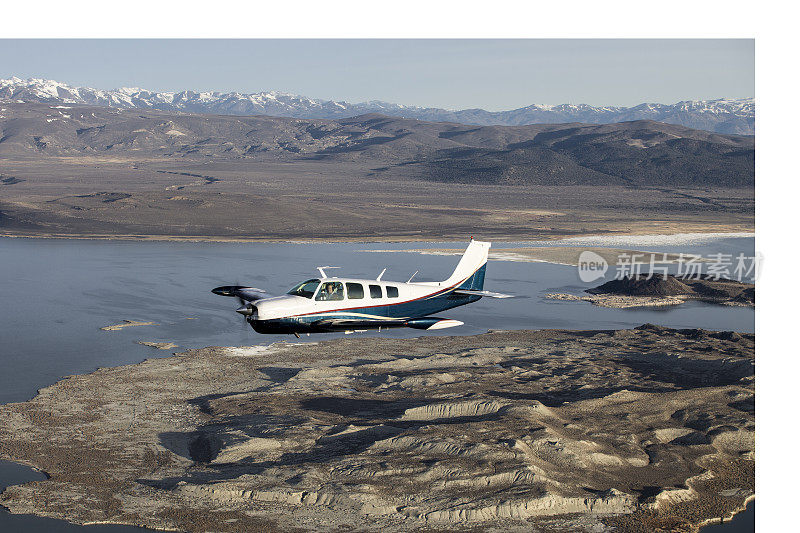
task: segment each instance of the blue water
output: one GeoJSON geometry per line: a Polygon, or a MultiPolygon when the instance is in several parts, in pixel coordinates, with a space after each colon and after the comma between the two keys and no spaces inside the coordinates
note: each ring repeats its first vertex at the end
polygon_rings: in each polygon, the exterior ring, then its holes
{"type": "Polygon", "coordinates": [[[755,500],[747,505],[746,510],[735,515],[731,521],[720,523],[710,524],[701,528],[699,533],[751,533],[755,531],[755,500]]]}
{"type": "MultiPolygon", "coordinates": [[[[239,302],[211,294],[210,288],[227,284],[249,284],[279,295],[301,280],[317,276],[316,265],[336,265],[340,276],[374,278],[387,266],[386,280],[405,281],[419,269],[415,281],[437,281],[449,277],[459,257],[373,251],[463,246],[467,243],[437,243],[371,244],[356,243],[316,244],[287,243],[267,244],[98,241],[0,238],[0,289],[4,305],[0,306],[0,403],[24,401],[34,396],[37,390],[67,375],[91,372],[97,368],[135,363],[147,358],[168,356],[171,352],[143,346],[136,341],[168,341],[179,345],[178,351],[212,345],[251,345],[295,338],[259,335],[250,329],[234,311],[239,302]],[[101,327],[121,322],[125,319],[157,322],[154,326],[129,327],[118,331],[101,331],[101,327]]],[[[631,328],[647,322],[678,328],[699,328],[754,332],[754,310],[694,302],[668,308],[632,309],[607,309],[580,302],[545,300],[546,292],[578,292],[600,283],[582,284],[574,267],[554,264],[492,261],[487,268],[486,289],[514,294],[517,298],[501,300],[484,298],[479,302],[441,314],[465,322],[460,328],[424,333],[428,335],[472,335],[492,329],[608,329],[631,328]]],[[[753,253],[753,238],[716,240],[699,245],[645,247],[653,251],[699,253],[753,253]]],[[[14,522],[23,518],[1,513],[0,531],[37,530],[32,523],[14,522]]],[[[419,336],[421,331],[402,329],[356,335],[405,338],[419,336]]],[[[0,467],[0,485],[17,483],[8,466],[0,467]]],[[[344,334],[317,334],[309,339],[324,340],[344,334]]],[[[42,524],[38,531],[61,531],[42,524]]],[[[514,247],[523,244],[505,243],[501,247],[514,247]]]]}
{"type": "MultiPolygon", "coordinates": [[[[150,530],[128,526],[105,525],[81,526],[58,520],[28,515],[12,515],[0,507],[0,532],[5,533],[29,532],[58,533],[140,533],[150,530]]],[[[45,475],[27,467],[6,461],[0,461],[0,493],[8,486],[47,479],[45,475]]]]}

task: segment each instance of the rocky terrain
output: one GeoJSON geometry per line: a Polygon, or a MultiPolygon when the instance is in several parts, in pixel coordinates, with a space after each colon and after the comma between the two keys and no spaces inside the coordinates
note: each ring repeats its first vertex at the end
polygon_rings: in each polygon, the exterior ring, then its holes
{"type": "Polygon", "coordinates": [[[652,120],[723,133],[753,135],[755,122],[755,103],[753,98],[698,101],[684,101],[673,104],[644,103],[631,107],[592,106],[584,104],[532,105],[508,111],[490,112],[482,109],[452,110],[408,106],[378,101],[355,103],[322,100],[273,91],[248,94],[186,91],[174,92],[156,92],[138,88],[126,88],[107,90],[71,86],[54,80],[34,79],[25,80],[13,78],[0,80],[0,99],[61,105],[84,104],[123,108],[155,109],[186,112],[240,115],[263,115],[298,118],[320,118],[337,119],[372,113],[431,121],[440,121],[482,125],[516,125],[575,122],[592,123],[610,123],[637,120],[652,120]]]}
{"type": "Polygon", "coordinates": [[[688,531],[705,519],[729,515],[754,493],[754,336],[736,333],[669,329],[648,325],[628,331],[498,331],[471,337],[431,337],[407,340],[372,338],[234,348],[212,347],[68,378],[46,388],[28,402],[0,406],[0,458],[22,462],[48,472],[49,479],[6,489],[0,501],[14,513],[33,513],[83,523],[114,522],[191,531],[330,531],[344,529],[402,531],[411,529],[541,531],[688,531]]]}
{"type": "Polygon", "coordinates": [[[755,285],[721,277],[717,278],[713,276],[703,274],[695,277],[655,274],[648,278],[645,274],[630,276],[609,281],[595,288],[586,290],[591,294],[607,294],[631,296],[674,296],[686,298],[698,299],[714,303],[736,303],[748,305],[755,305],[755,285]]]}
{"type": "Polygon", "coordinates": [[[568,293],[549,293],[544,296],[550,300],[573,301],[581,301],[588,302],[600,307],[626,309],[630,308],[653,307],[661,307],[677,305],[684,303],[687,299],[677,296],[633,296],[610,294],[586,295],[579,295],[568,293]]]}
{"type": "Polygon", "coordinates": [[[654,274],[651,278],[644,274],[611,280],[593,289],[587,289],[588,296],[562,293],[554,293],[546,295],[549,299],[579,301],[586,301],[602,307],[624,308],[677,305],[689,300],[696,300],[718,304],[736,306],[755,306],[755,285],[734,280],[706,275],[677,277],[673,275],[654,274]]]}
{"type": "Polygon", "coordinates": [[[753,231],[754,138],[724,135],[649,121],[602,125],[573,124],[481,127],[370,115],[338,120],[201,115],[149,110],[125,110],[83,105],[51,105],[9,102],[0,104],[0,231],[1,235],[155,237],[243,239],[438,239],[480,234],[487,238],[536,239],[589,234],[753,231]]]}

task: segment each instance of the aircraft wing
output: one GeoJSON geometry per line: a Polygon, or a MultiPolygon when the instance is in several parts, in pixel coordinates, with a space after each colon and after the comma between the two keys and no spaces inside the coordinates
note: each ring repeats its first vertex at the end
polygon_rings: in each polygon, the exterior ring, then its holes
{"type": "Polygon", "coordinates": [[[322,319],[311,323],[316,327],[336,329],[353,328],[365,327],[367,328],[386,327],[401,326],[405,324],[405,320],[394,320],[342,319],[322,319]]]}
{"type": "Polygon", "coordinates": [[[365,328],[374,329],[380,327],[408,327],[416,329],[430,330],[441,329],[463,325],[463,322],[456,320],[437,317],[420,317],[409,319],[383,320],[355,319],[323,319],[313,322],[312,325],[321,328],[329,328],[333,330],[365,328]]]}
{"type": "Polygon", "coordinates": [[[458,289],[451,291],[455,294],[469,295],[476,296],[496,298],[510,298],[514,296],[512,295],[505,294],[482,290],[458,289]]]}
{"type": "Polygon", "coordinates": [[[212,289],[213,293],[218,295],[232,297],[236,297],[246,301],[250,302],[266,298],[269,296],[265,290],[253,287],[240,286],[223,286],[212,289]]]}

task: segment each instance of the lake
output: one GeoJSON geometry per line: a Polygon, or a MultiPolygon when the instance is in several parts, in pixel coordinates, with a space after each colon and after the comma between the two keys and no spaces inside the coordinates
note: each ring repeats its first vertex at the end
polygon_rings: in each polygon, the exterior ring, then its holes
{"type": "MultiPolygon", "coordinates": [[[[247,345],[297,339],[289,336],[259,336],[234,312],[239,302],[211,294],[211,288],[229,283],[259,286],[275,296],[283,293],[299,281],[317,276],[316,266],[333,265],[342,267],[329,274],[373,279],[386,267],[385,280],[405,281],[419,269],[414,281],[438,281],[448,277],[458,260],[456,256],[425,255],[402,250],[466,246],[466,243],[330,244],[286,243],[199,243],[0,238],[0,288],[4,304],[0,309],[0,361],[5,372],[0,373],[0,403],[26,401],[40,389],[65,376],[90,372],[97,368],[136,363],[146,358],[170,356],[171,352],[212,345],[247,345]],[[99,329],[127,319],[157,323],[113,331],[99,329]],[[167,352],[142,345],[136,341],[173,342],[180,347],[167,352]]],[[[754,309],[692,302],[669,308],[613,309],[596,307],[586,303],[544,299],[547,292],[577,292],[603,282],[581,283],[575,267],[545,263],[489,261],[485,289],[513,294],[516,299],[487,299],[440,314],[466,323],[462,327],[425,333],[429,335],[472,335],[492,329],[615,329],[635,327],[647,322],[678,328],[698,328],[754,332],[754,309]]],[[[662,252],[753,254],[754,239],[738,237],[713,239],[653,240],[649,246],[635,241],[635,249],[662,252]]],[[[59,521],[59,530],[48,520],[0,513],[0,530],[25,529],[31,531],[72,531],[74,527],[59,521]]],[[[0,487],[39,478],[30,469],[0,462],[0,487]]],[[[403,338],[421,336],[420,330],[394,330],[354,334],[403,338]]],[[[540,245],[598,246],[598,241],[565,241],[540,245]]],[[[99,526],[95,531],[122,532],[142,529],[99,526]]],[[[319,334],[305,339],[322,340],[343,336],[339,334],[319,334]]],[[[495,247],[529,246],[536,243],[503,243],[495,247]]],[[[609,246],[625,245],[608,241],[609,246]]]]}

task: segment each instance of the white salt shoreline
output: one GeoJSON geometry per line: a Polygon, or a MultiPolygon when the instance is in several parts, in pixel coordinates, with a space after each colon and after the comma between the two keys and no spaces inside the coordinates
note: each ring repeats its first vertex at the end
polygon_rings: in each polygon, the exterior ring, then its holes
{"type": "Polygon", "coordinates": [[[739,232],[741,233],[689,233],[667,234],[637,235],[618,235],[614,236],[604,235],[580,237],[570,237],[550,242],[558,242],[564,245],[589,246],[660,246],[705,244],[711,242],[728,238],[755,238],[755,233],[739,232]]]}

